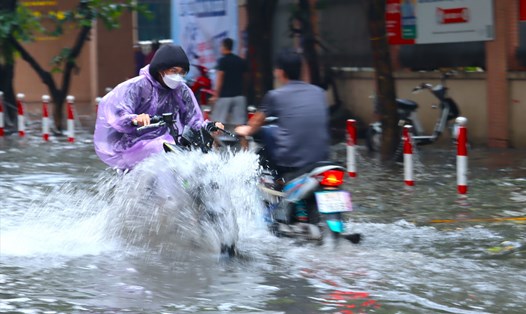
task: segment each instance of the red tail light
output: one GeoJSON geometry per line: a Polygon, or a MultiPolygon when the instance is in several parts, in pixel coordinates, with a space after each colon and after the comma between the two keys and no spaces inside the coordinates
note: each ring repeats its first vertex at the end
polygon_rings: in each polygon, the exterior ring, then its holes
{"type": "Polygon", "coordinates": [[[340,170],[329,170],[320,174],[320,180],[321,178],[320,184],[324,186],[338,186],[343,184],[344,172],[340,170]]]}

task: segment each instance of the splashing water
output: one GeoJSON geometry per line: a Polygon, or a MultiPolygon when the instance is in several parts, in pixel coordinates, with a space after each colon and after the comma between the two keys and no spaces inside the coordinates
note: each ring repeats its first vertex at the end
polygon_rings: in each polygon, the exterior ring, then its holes
{"type": "Polygon", "coordinates": [[[109,207],[119,209],[111,211],[108,227],[113,235],[125,239],[127,243],[149,249],[155,249],[161,252],[172,251],[178,247],[191,248],[200,247],[206,249],[219,250],[221,244],[238,245],[238,240],[249,238],[264,229],[260,215],[262,208],[259,200],[256,186],[259,169],[256,155],[248,152],[234,153],[228,152],[203,154],[196,151],[155,155],[121,178],[114,188],[115,195],[109,207]]]}
{"type": "Polygon", "coordinates": [[[194,151],[156,155],[146,160],[135,169],[125,175],[109,170],[100,174],[96,185],[84,187],[68,183],[49,191],[46,197],[30,204],[15,224],[2,226],[2,256],[31,257],[40,256],[54,258],[101,254],[105,252],[119,250],[123,248],[155,251],[166,254],[191,250],[218,251],[222,243],[233,244],[241,251],[262,233],[267,233],[261,217],[262,205],[258,198],[257,187],[258,168],[257,155],[251,152],[228,152],[204,154],[194,151]]]}

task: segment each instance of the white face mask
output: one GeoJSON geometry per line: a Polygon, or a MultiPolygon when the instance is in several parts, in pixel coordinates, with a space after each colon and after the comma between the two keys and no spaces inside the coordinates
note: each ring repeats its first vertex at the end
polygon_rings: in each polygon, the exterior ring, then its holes
{"type": "Polygon", "coordinates": [[[174,89],[181,85],[184,81],[183,77],[179,74],[168,74],[163,76],[163,80],[166,85],[167,86],[171,89],[174,89]]]}

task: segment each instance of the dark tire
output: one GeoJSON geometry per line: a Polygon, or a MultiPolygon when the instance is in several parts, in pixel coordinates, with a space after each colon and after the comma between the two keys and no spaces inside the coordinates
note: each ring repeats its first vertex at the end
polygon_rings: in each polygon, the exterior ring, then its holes
{"type": "Polygon", "coordinates": [[[393,155],[393,156],[392,160],[395,162],[403,162],[404,158],[404,143],[402,139],[401,138],[396,149],[393,155]]]}
{"type": "Polygon", "coordinates": [[[220,254],[223,256],[231,257],[235,257],[237,255],[237,251],[234,244],[231,245],[221,244],[220,254]]]}
{"type": "Polygon", "coordinates": [[[353,233],[355,234],[349,234],[344,237],[349,241],[354,244],[359,244],[362,239],[362,235],[358,233],[353,233]]]}

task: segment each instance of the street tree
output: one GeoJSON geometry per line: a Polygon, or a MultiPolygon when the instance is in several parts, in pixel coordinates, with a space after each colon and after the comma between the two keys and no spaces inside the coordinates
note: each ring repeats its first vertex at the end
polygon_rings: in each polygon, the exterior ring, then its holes
{"type": "Polygon", "coordinates": [[[251,82],[250,86],[254,89],[250,93],[249,101],[256,103],[260,101],[265,92],[273,88],[273,67],[272,60],[273,24],[277,0],[251,0],[246,2],[247,7],[248,23],[247,29],[248,35],[248,52],[247,57],[251,75],[251,82]]]}
{"type": "Polygon", "coordinates": [[[75,8],[66,11],[56,12],[51,12],[45,15],[33,12],[15,0],[2,0],[0,7],[0,77],[4,77],[0,82],[0,89],[5,89],[6,99],[14,102],[13,83],[15,53],[28,63],[48,88],[52,101],[55,106],[54,115],[54,121],[57,132],[62,133],[63,113],[63,106],[69,91],[73,71],[78,69],[76,61],[90,36],[95,19],[101,21],[107,30],[111,30],[120,27],[120,18],[123,13],[136,11],[149,17],[149,11],[143,6],[132,0],[124,0],[119,2],[108,0],[80,0],[75,8]],[[43,67],[22,43],[32,42],[39,33],[57,37],[64,35],[66,29],[77,28],[76,38],[71,46],[63,48],[58,55],[52,59],[50,67],[43,67]],[[55,80],[54,73],[61,73],[60,81],[55,80]]]}
{"type": "Polygon", "coordinates": [[[386,30],[385,16],[386,0],[363,0],[367,9],[368,19],[368,23],[370,34],[370,40],[373,56],[373,62],[375,70],[376,93],[382,124],[382,134],[381,157],[384,162],[392,159],[396,150],[399,146],[400,138],[400,130],[398,124],[399,119],[396,104],[396,96],[394,79],[393,77],[390,53],[386,30]]]}

